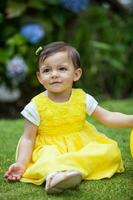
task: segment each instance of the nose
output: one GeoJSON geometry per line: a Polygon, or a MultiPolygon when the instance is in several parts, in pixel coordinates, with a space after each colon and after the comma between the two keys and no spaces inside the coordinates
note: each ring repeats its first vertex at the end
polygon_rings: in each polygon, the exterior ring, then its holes
{"type": "Polygon", "coordinates": [[[54,78],[58,77],[59,75],[57,70],[53,70],[51,74],[51,77],[54,78]]]}

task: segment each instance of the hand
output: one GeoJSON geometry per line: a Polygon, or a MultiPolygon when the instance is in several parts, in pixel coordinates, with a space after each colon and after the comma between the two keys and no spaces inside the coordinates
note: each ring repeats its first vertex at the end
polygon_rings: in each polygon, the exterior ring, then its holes
{"type": "Polygon", "coordinates": [[[17,162],[13,164],[12,164],[7,171],[4,176],[6,176],[4,177],[8,179],[7,180],[13,181],[17,181],[21,179],[21,177],[25,170],[26,169],[24,165],[18,162],[17,162]]]}

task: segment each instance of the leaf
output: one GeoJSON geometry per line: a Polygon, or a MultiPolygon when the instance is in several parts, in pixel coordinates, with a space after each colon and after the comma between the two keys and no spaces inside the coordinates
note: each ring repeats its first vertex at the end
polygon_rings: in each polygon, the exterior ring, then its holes
{"type": "Polygon", "coordinates": [[[7,2],[6,13],[7,14],[6,17],[9,18],[19,17],[26,9],[27,8],[27,4],[25,3],[20,2],[16,2],[8,0],[7,2]]]}
{"type": "Polygon", "coordinates": [[[1,48],[0,49],[0,62],[5,64],[9,58],[9,54],[8,56],[7,51],[1,48]]]}
{"type": "Polygon", "coordinates": [[[59,0],[45,0],[45,2],[49,3],[47,4],[55,5],[59,4],[59,0]]]}
{"type": "Polygon", "coordinates": [[[10,45],[15,46],[16,45],[17,46],[21,45],[25,43],[25,39],[20,35],[19,34],[15,34],[14,36],[8,39],[6,43],[8,44],[6,45],[10,45]]]}
{"type": "Polygon", "coordinates": [[[53,20],[55,23],[56,24],[61,27],[62,26],[64,26],[65,22],[66,18],[65,20],[65,15],[63,13],[59,12],[60,13],[55,13],[53,17],[52,15],[53,20]]]}
{"type": "Polygon", "coordinates": [[[4,17],[2,13],[0,13],[0,23],[2,23],[4,19],[4,17]]]}
{"type": "Polygon", "coordinates": [[[28,3],[28,7],[40,10],[44,10],[46,6],[45,7],[44,0],[37,0],[39,1],[35,0],[30,0],[28,3]]]}
{"type": "Polygon", "coordinates": [[[124,70],[123,64],[119,61],[113,58],[108,58],[108,60],[113,67],[121,71],[125,71],[124,70]]]}
{"type": "Polygon", "coordinates": [[[109,44],[97,41],[92,41],[91,43],[93,47],[104,50],[111,51],[112,49],[111,45],[109,45],[109,44]]]}

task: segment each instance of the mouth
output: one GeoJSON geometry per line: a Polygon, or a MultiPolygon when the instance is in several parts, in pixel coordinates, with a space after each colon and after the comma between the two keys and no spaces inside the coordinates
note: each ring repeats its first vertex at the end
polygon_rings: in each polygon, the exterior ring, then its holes
{"type": "Polygon", "coordinates": [[[61,82],[56,82],[58,81],[50,83],[50,85],[59,84],[61,84],[61,82]]]}

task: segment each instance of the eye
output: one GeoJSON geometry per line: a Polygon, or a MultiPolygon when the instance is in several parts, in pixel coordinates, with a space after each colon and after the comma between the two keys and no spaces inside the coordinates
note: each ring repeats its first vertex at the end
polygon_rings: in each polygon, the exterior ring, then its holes
{"type": "Polygon", "coordinates": [[[51,71],[50,70],[49,68],[45,68],[43,71],[43,73],[47,73],[51,71]]]}
{"type": "Polygon", "coordinates": [[[67,71],[67,68],[65,67],[60,67],[59,70],[62,71],[67,71]]]}

